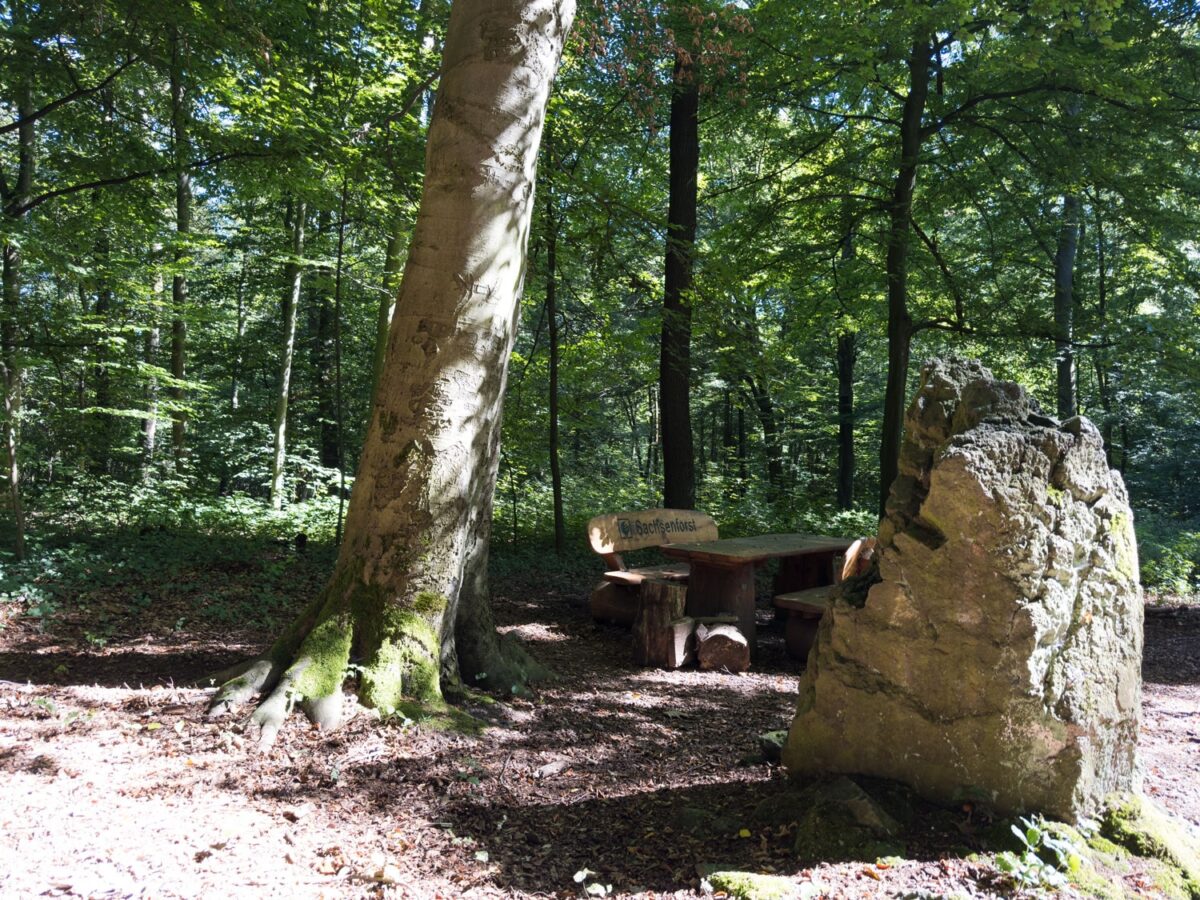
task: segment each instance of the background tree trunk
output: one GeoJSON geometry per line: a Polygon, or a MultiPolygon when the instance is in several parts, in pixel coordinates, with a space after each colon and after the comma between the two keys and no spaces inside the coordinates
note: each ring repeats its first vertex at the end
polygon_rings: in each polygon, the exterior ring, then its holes
{"type": "Polygon", "coordinates": [[[291,232],[291,258],[285,265],[285,285],[282,307],[283,332],[282,357],[273,428],[274,439],[271,476],[271,504],[277,510],[283,508],[284,478],[286,463],[286,439],[288,408],[295,348],[298,310],[301,294],[303,268],[300,261],[304,250],[306,207],[303,201],[289,202],[286,220],[291,232]]]}
{"type": "Polygon", "coordinates": [[[171,372],[175,382],[169,392],[173,402],[172,419],[172,449],[175,468],[180,471],[186,464],[186,414],[183,409],[185,394],[181,383],[186,374],[186,336],[187,278],[179,268],[188,254],[184,244],[191,229],[192,207],[191,176],[188,168],[190,155],[188,133],[190,117],[184,72],[184,40],[179,30],[173,29],[171,39],[170,87],[172,102],[172,134],[175,170],[176,246],[174,253],[176,269],[172,279],[171,372]]]}
{"type": "Polygon", "coordinates": [[[373,361],[372,396],[376,392],[386,358],[388,333],[398,294],[404,253],[404,239],[407,233],[406,223],[403,216],[396,214],[392,226],[385,252],[384,268],[376,326],[376,341],[373,361]]]}
{"type": "Polygon", "coordinates": [[[853,507],[855,468],[854,423],[854,369],[857,358],[857,334],[852,331],[843,331],[838,336],[837,347],[838,399],[838,435],[837,503],[839,508],[847,510],[853,507]]]}
{"type": "MultiPolygon", "coordinates": [[[[559,364],[560,360],[557,301],[557,256],[558,226],[552,185],[547,177],[543,188],[546,196],[546,246],[547,250],[545,300],[549,346],[549,383],[548,387],[549,423],[548,446],[551,472],[555,550],[561,556],[566,552],[566,539],[560,454],[559,419],[559,364]]],[[[548,150],[552,150],[552,132],[548,127],[546,137],[548,150]]],[[[547,153],[547,160],[553,162],[552,153],[547,153]]]]}
{"type": "MultiPolygon", "coordinates": [[[[6,455],[6,479],[15,530],[14,551],[18,561],[26,558],[25,521],[20,486],[19,449],[19,430],[22,405],[22,362],[19,354],[20,326],[21,254],[18,242],[10,240],[3,243],[2,276],[2,307],[0,311],[0,365],[4,394],[4,443],[6,455]]],[[[21,122],[17,131],[17,174],[10,194],[4,197],[4,214],[18,229],[27,217],[24,207],[32,193],[36,153],[34,122],[30,118],[34,110],[32,81],[27,72],[17,83],[17,115],[21,122]]],[[[25,4],[18,0],[12,4],[12,21],[18,33],[24,21],[25,4]]]]}
{"type": "Polygon", "coordinates": [[[1063,220],[1059,233],[1055,261],[1054,294],[1054,311],[1056,358],[1056,393],[1057,415],[1064,420],[1076,415],[1076,371],[1074,351],[1074,271],[1079,233],[1080,198],[1073,193],[1063,197],[1063,220]]]}
{"type": "Polygon", "coordinates": [[[691,287],[696,232],[699,148],[698,135],[698,113],[699,93],[692,65],[676,53],[670,117],[669,209],[660,364],[660,419],[664,481],[664,505],[669,508],[691,509],[695,504],[695,485],[690,406],[691,287]]]}
{"type": "Polygon", "coordinates": [[[911,210],[923,139],[922,122],[928,94],[933,49],[928,35],[922,32],[917,34],[911,46],[909,61],[909,91],[904,103],[900,128],[901,148],[899,164],[888,211],[889,215],[886,261],[888,308],[888,362],[880,454],[880,489],[879,512],[883,514],[892,483],[897,476],[913,325],[907,302],[908,253],[911,230],[911,210]]]}

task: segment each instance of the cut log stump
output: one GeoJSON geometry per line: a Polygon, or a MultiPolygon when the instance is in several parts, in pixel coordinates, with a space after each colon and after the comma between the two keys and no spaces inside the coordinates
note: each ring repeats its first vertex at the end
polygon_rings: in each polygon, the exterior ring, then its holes
{"type": "Polygon", "coordinates": [[[663,580],[648,580],[641,585],[637,617],[634,623],[634,655],[636,664],[666,668],[677,668],[690,660],[693,627],[694,623],[683,615],[687,588],[679,583],[663,580]]]}
{"type": "Polygon", "coordinates": [[[750,665],[750,646],[742,632],[735,625],[715,625],[710,627],[702,625],[696,628],[697,656],[700,670],[718,670],[723,669],[733,673],[746,671],[750,665]]]}

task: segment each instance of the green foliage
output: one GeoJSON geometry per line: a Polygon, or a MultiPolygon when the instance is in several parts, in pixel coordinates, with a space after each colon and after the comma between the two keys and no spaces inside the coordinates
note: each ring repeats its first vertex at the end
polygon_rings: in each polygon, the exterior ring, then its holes
{"type": "Polygon", "coordinates": [[[1087,863],[1086,851],[1074,845],[1070,840],[1055,834],[1042,817],[1020,818],[1019,824],[1013,824],[1010,829],[1022,846],[1018,852],[1004,851],[996,855],[996,867],[1009,878],[1015,887],[1022,889],[1045,889],[1056,890],[1066,887],[1072,875],[1087,863]]]}
{"type": "Polygon", "coordinates": [[[1142,580],[1148,587],[1156,589],[1160,593],[1189,596],[1200,591],[1200,521],[1182,522],[1178,519],[1147,511],[1135,519],[1140,551],[1142,580]]]}
{"type": "MultiPolygon", "coordinates": [[[[585,559],[583,525],[595,513],[658,505],[662,488],[657,389],[669,140],[664,116],[675,50],[694,53],[701,84],[700,204],[693,306],[691,417],[699,504],[730,535],[793,530],[859,535],[873,531],[888,336],[884,332],[889,210],[914,37],[935,40],[906,272],[915,359],[948,351],[977,356],[1048,402],[1054,397],[1053,258],[1067,192],[1080,199],[1081,230],[1073,280],[1079,407],[1098,424],[1132,494],[1147,585],[1191,596],[1200,580],[1200,481],[1191,476],[1200,432],[1200,287],[1195,280],[1200,148],[1195,128],[1197,31],[1176,3],[895,3],[869,9],[769,0],[747,7],[585,7],[555,86],[542,156],[521,328],[511,361],[493,525],[500,567],[547,544],[554,520],[548,440],[550,374],[546,293],[556,285],[560,443],[569,559],[585,559]],[[839,387],[853,389],[851,509],[838,508],[839,387]],[[854,335],[854,372],[839,386],[838,337],[854,335]]],[[[19,369],[24,405],[12,421],[36,554],[45,561],[59,536],[149,528],[280,540],[302,531],[316,544],[334,539],[339,501],[358,462],[370,401],[387,246],[405,246],[416,205],[448,4],[442,0],[319,7],[303,2],[160,5],[105,0],[102,16],[81,18],[70,3],[13,4],[1,10],[0,97],[4,124],[19,120],[23,91],[44,114],[32,125],[30,197],[18,204],[19,134],[0,134],[0,243],[21,252],[1,313],[4,365],[19,369]],[[281,301],[287,264],[300,266],[302,283],[287,432],[286,497],[282,513],[265,512],[281,360],[281,301]],[[307,208],[305,252],[292,255],[284,211],[303,202],[307,208]],[[190,176],[190,227],[180,230],[175,210],[178,166],[190,176]],[[175,332],[186,333],[181,376],[170,359],[175,332]],[[184,452],[172,449],[172,420],[187,418],[184,452]]],[[[4,582],[37,615],[55,611],[41,581],[5,570],[4,582]]]]}

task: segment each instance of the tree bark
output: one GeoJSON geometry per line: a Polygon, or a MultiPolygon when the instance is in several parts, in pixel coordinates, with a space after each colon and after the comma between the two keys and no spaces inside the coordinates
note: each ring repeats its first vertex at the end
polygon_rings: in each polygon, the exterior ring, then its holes
{"type": "MultiPolygon", "coordinates": [[[[312,345],[312,357],[317,400],[319,440],[319,457],[321,466],[332,470],[338,466],[339,447],[334,369],[334,339],[337,275],[339,259],[332,270],[324,264],[316,271],[315,286],[315,339],[312,345]]],[[[322,236],[328,232],[330,215],[323,209],[319,214],[314,240],[319,255],[323,252],[322,236]]],[[[339,247],[344,241],[344,221],[338,227],[339,247]]]]}
{"type": "Polygon", "coordinates": [[[892,483],[897,477],[913,325],[907,303],[908,253],[911,234],[911,210],[923,139],[922,122],[928,94],[933,49],[928,34],[921,32],[914,37],[909,56],[909,91],[903,106],[900,129],[901,149],[897,173],[888,207],[889,223],[886,258],[888,309],[888,364],[880,454],[880,488],[879,511],[883,514],[892,483]]]}
{"type": "MultiPolygon", "coordinates": [[[[2,306],[0,310],[0,376],[3,380],[4,402],[3,436],[7,460],[6,478],[15,531],[14,550],[17,560],[26,558],[25,521],[20,487],[19,450],[23,365],[19,355],[21,255],[18,241],[4,241],[2,253],[2,306]]],[[[4,213],[17,231],[28,216],[24,209],[32,193],[36,154],[34,122],[31,117],[34,109],[32,80],[27,72],[17,82],[17,115],[20,123],[17,134],[17,171],[11,192],[3,197],[4,213]]],[[[12,22],[18,32],[24,20],[25,3],[14,2],[12,6],[12,22]]]]}
{"type": "Polygon", "coordinates": [[[188,126],[190,118],[184,74],[184,42],[179,30],[174,29],[171,36],[170,86],[172,102],[172,135],[175,171],[176,241],[174,253],[176,269],[172,281],[171,374],[176,383],[169,390],[172,403],[172,449],[174,464],[178,472],[186,466],[186,430],[185,393],[180,383],[186,376],[186,342],[187,336],[186,313],[188,286],[186,276],[180,269],[188,251],[184,245],[191,230],[192,206],[191,176],[189,169],[189,149],[188,126]]]}
{"type": "Polygon", "coordinates": [[[837,349],[838,397],[838,439],[837,504],[840,509],[850,510],[853,506],[855,471],[854,422],[854,369],[857,358],[857,334],[853,331],[843,331],[838,336],[837,349]]]}
{"type": "Polygon", "coordinates": [[[337,565],[328,586],[267,654],[221,690],[212,708],[223,711],[261,690],[271,690],[254,715],[263,743],[270,744],[293,698],[301,698],[310,717],[324,726],[336,723],[341,705],[340,689],[350,655],[359,660],[359,700],[384,711],[402,709],[410,702],[441,703],[444,687],[458,687],[459,670],[469,683],[515,691],[540,668],[525,655],[499,643],[487,601],[486,564],[499,451],[501,407],[523,281],[537,156],[547,98],[574,10],[571,0],[456,0],[451,9],[438,96],[430,127],[424,188],[381,379],[352,495],[337,565]]]}
{"type": "Polygon", "coordinates": [[[377,313],[376,334],[372,373],[372,398],[376,393],[386,359],[388,335],[400,285],[402,264],[404,253],[404,239],[407,233],[406,220],[398,213],[394,219],[386,248],[380,300],[377,313]]]}
{"type": "Polygon", "coordinates": [[[699,90],[691,63],[676,53],[670,119],[669,210],[660,363],[660,411],[664,480],[664,505],[669,508],[692,509],[695,503],[694,465],[690,413],[691,288],[696,230],[699,150],[698,119],[699,90]]]}
{"type": "Polygon", "coordinates": [[[285,219],[291,233],[290,244],[291,257],[284,267],[284,292],[282,306],[283,337],[281,366],[273,425],[273,449],[270,494],[272,506],[277,510],[282,509],[285,483],[288,408],[295,349],[298,309],[301,295],[303,269],[300,261],[304,250],[306,206],[303,201],[290,201],[285,219]]]}
{"type": "Polygon", "coordinates": [[[239,409],[240,401],[240,390],[243,361],[245,332],[247,322],[245,298],[246,278],[246,254],[243,254],[238,280],[236,294],[236,329],[235,344],[231,367],[230,406],[231,411],[235,412],[239,409]]]}
{"type": "Polygon", "coordinates": [[[1074,194],[1066,194],[1063,199],[1063,219],[1059,234],[1055,259],[1054,296],[1054,311],[1056,358],[1056,393],[1057,415],[1064,420],[1076,415],[1076,370],[1074,354],[1074,271],[1079,233],[1080,198],[1074,194]]]}
{"type": "MultiPolygon", "coordinates": [[[[546,199],[546,246],[547,250],[545,300],[549,345],[549,383],[548,387],[549,423],[548,446],[551,473],[555,548],[557,554],[561,556],[566,553],[566,535],[560,455],[559,412],[559,365],[560,361],[557,298],[557,258],[558,224],[552,185],[547,177],[544,188],[546,199]]],[[[546,137],[548,149],[552,148],[552,131],[548,126],[546,137]]]]}

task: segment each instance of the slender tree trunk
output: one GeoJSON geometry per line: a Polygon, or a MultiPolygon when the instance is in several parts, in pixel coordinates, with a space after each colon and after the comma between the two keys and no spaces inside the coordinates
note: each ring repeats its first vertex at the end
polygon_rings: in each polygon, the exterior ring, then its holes
{"type": "MultiPolygon", "coordinates": [[[[1093,355],[1099,397],[1104,416],[1101,428],[1108,465],[1115,468],[1116,458],[1112,444],[1114,421],[1113,384],[1116,374],[1109,361],[1109,354],[1099,348],[1093,355]]],[[[1097,318],[1100,335],[1107,336],[1108,289],[1107,268],[1107,250],[1098,192],[1095,210],[1097,264],[1097,318]]]]}
{"type": "MultiPolygon", "coordinates": [[[[142,420],[142,453],[141,458],[142,478],[143,482],[149,482],[152,478],[157,439],[158,389],[158,377],[151,373],[147,378],[146,395],[147,416],[142,420]]],[[[144,360],[148,366],[157,366],[161,345],[161,336],[159,326],[153,325],[144,333],[144,360]]],[[[160,274],[156,279],[155,291],[158,295],[163,289],[162,278],[160,274]]]]}
{"type": "Polygon", "coordinates": [[[304,201],[290,201],[285,219],[291,233],[290,246],[291,256],[284,268],[284,292],[282,305],[283,349],[273,426],[273,448],[270,495],[273,509],[282,509],[285,483],[288,408],[295,351],[298,310],[300,304],[303,268],[300,262],[304,251],[306,208],[304,201]]]}
{"type": "Polygon", "coordinates": [[[645,477],[648,480],[660,474],[661,446],[661,433],[659,423],[659,397],[654,387],[650,387],[647,392],[648,426],[648,443],[647,447],[645,477]]]}
{"type": "Polygon", "coordinates": [[[690,406],[691,287],[696,233],[699,149],[698,120],[699,91],[691,63],[676,53],[670,116],[670,143],[668,231],[660,361],[660,409],[664,479],[664,504],[669,508],[691,509],[695,503],[695,485],[690,406]]]}
{"type": "Polygon", "coordinates": [[[736,442],[734,428],[732,392],[727,386],[723,392],[722,468],[722,476],[726,479],[730,478],[732,471],[732,464],[735,457],[736,442]]]}
{"type": "Polygon", "coordinates": [[[443,686],[457,685],[459,668],[470,683],[511,690],[537,671],[531,659],[500,644],[487,600],[486,562],[499,453],[500,413],[524,275],[535,170],[547,97],[574,10],[571,0],[454,0],[448,27],[439,93],[430,128],[424,189],[381,379],[353,492],[337,564],[327,587],[265,657],[223,688],[213,708],[220,711],[260,690],[272,689],[253,717],[270,743],[292,700],[300,697],[312,719],[327,726],[336,721],[342,705],[340,687],[351,652],[361,661],[359,699],[378,708],[400,709],[413,700],[440,703],[443,686]]]}
{"type": "Polygon", "coordinates": [[[764,453],[766,457],[768,474],[768,498],[773,501],[777,499],[782,488],[783,474],[782,448],[780,442],[778,421],[773,402],[767,389],[758,379],[747,377],[746,382],[763,430],[764,444],[764,453]]]}
{"type": "MultiPolygon", "coordinates": [[[[0,311],[0,375],[3,381],[4,399],[3,437],[7,461],[6,478],[15,532],[14,550],[18,561],[26,558],[25,521],[20,485],[19,452],[19,431],[22,402],[23,365],[19,355],[20,292],[22,259],[18,241],[4,241],[2,253],[2,307],[0,311]]],[[[27,72],[17,82],[17,114],[22,123],[17,130],[18,168],[11,192],[4,197],[4,215],[17,230],[28,216],[22,210],[32,193],[36,153],[34,123],[28,120],[34,112],[33,85],[27,72]]],[[[19,27],[24,21],[25,3],[14,2],[12,9],[12,23],[19,27]]]]}
{"type": "Polygon", "coordinates": [[[90,450],[93,455],[92,469],[99,473],[113,474],[113,451],[116,438],[116,421],[110,410],[114,407],[107,338],[114,297],[108,270],[109,266],[110,244],[107,235],[102,233],[96,244],[96,265],[100,271],[94,311],[95,316],[102,329],[96,347],[96,362],[93,375],[93,381],[96,427],[90,450]]]}
{"type": "Polygon", "coordinates": [[[1056,355],[1056,396],[1058,417],[1065,419],[1076,415],[1076,370],[1074,352],[1074,271],[1079,233],[1080,198],[1076,195],[1069,194],[1063,197],[1063,219],[1059,234],[1055,259],[1054,298],[1054,312],[1056,355]]]}
{"type": "MultiPolygon", "coordinates": [[[[549,344],[549,424],[548,447],[550,459],[554,523],[554,536],[556,553],[561,556],[566,552],[566,533],[563,503],[563,492],[560,456],[559,419],[559,343],[557,297],[557,257],[558,225],[552,184],[547,176],[543,188],[546,199],[546,246],[547,250],[545,299],[549,344]]],[[[546,136],[547,148],[552,150],[552,131],[548,126],[546,136]]],[[[547,158],[552,160],[552,154],[548,153],[547,158]]]]}
{"type": "MultiPolygon", "coordinates": [[[[855,475],[854,412],[854,371],[857,359],[857,331],[846,326],[847,312],[841,292],[840,270],[835,267],[835,280],[839,301],[843,304],[836,350],[836,360],[838,387],[838,457],[836,499],[839,508],[847,510],[853,508],[855,475]]],[[[851,267],[856,257],[855,234],[855,223],[849,204],[843,206],[843,236],[839,262],[841,267],[851,267]]],[[[851,286],[856,284],[851,272],[851,286]]]]}
{"type": "Polygon", "coordinates": [[[172,279],[171,370],[174,382],[169,391],[172,402],[172,450],[175,469],[180,472],[186,465],[186,433],[187,415],[183,408],[186,400],[181,382],[186,377],[186,351],[187,331],[186,316],[188,285],[186,276],[180,269],[188,252],[185,243],[191,230],[192,208],[191,176],[188,169],[190,155],[188,129],[190,117],[184,71],[184,40],[179,30],[174,29],[171,36],[170,86],[172,102],[172,130],[175,170],[176,242],[174,254],[176,269],[172,279]]]}
{"type": "Polygon", "coordinates": [[[243,363],[244,343],[247,316],[245,307],[246,269],[246,255],[243,254],[238,280],[236,294],[236,327],[235,342],[231,370],[230,403],[230,411],[235,412],[239,409],[241,380],[243,363]]]}
{"type": "Polygon", "coordinates": [[[839,508],[848,510],[853,507],[855,468],[854,426],[854,372],[857,356],[857,334],[852,331],[844,331],[838,335],[837,348],[839,449],[838,453],[837,502],[839,508]]]}
{"type": "Polygon", "coordinates": [[[372,376],[372,397],[377,389],[386,357],[388,335],[398,293],[404,253],[404,241],[407,231],[405,218],[397,214],[394,218],[385,253],[382,287],[378,309],[372,376]]]}
{"type": "MultiPolygon", "coordinates": [[[[339,454],[336,418],[335,380],[333,371],[334,341],[334,298],[330,295],[336,293],[336,272],[323,265],[319,270],[315,294],[316,331],[313,346],[314,377],[317,393],[320,464],[326,468],[336,468],[339,454]]],[[[321,237],[329,228],[329,212],[322,210],[319,215],[314,239],[318,248],[322,247],[321,237]]],[[[344,225],[339,225],[339,237],[344,240],[344,225]]]]}
{"type": "Polygon", "coordinates": [[[889,226],[886,257],[888,308],[888,364],[880,456],[880,515],[884,513],[891,486],[897,476],[913,326],[907,303],[908,255],[911,232],[911,211],[923,139],[922,124],[928,93],[933,50],[928,34],[918,32],[911,47],[909,61],[909,91],[903,107],[900,130],[901,150],[897,173],[889,206],[889,226]]]}

